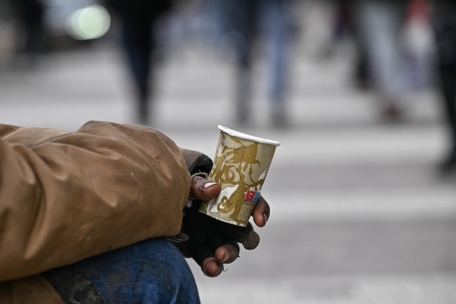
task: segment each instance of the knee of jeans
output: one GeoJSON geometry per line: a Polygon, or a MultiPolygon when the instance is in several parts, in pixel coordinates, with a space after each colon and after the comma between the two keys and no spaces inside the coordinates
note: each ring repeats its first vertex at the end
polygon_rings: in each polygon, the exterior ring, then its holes
{"type": "Polygon", "coordinates": [[[135,290],[141,290],[141,296],[143,301],[147,300],[154,299],[154,303],[179,303],[189,301],[190,298],[192,303],[199,303],[199,298],[195,281],[187,263],[182,255],[175,246],[165,239],[161,239],[153,243],[153,252],[149,258],[150,263],[142,272],[138,274],[135,290]]]}
{"type": "Polygon", "coordinates": [[[181,253],[165,238],[152,239],[85,260],[79,265],[80,269],[97,288],[108,303],[113,302],[146,303],[177,303],[191,299],[196,303],[200,302],[194,278],[187,263],[181,253]]]}

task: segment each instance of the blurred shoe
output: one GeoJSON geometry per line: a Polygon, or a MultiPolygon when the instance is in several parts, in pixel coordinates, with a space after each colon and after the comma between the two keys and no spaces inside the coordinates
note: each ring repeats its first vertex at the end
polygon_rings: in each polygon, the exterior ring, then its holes
{"type": "Polygon", "coordinates": [[[438,168],[440,175],[445,176],[456,174],[456,151],[452,151],[452,153],[448,153],[450,154],[445,158],[443,162],[439,164],[438,168]]]}
{"type": "Polygon", "coordinates": [[[250,74],[249,70],[241,68],[238,72],[236,80],[236,84],[235,109],[235,119],[237,124],[245,125],[249,124],[251,119],[252,97],[251,95],[252,93],[250,74]]]}
{"type": "Polygon", "coordinates": [[[137,113],[137,124],[142,125],[149,125],[149,119],[150,119],[148,111],[144,109],[140,108],[137,113]]]}
{"type": "Polygon", "coordinates": [[[288,116],[286,111],[284,107],[282,106],[280,107],[274,107],[271,112],[272,124],[275,128],[281,129],[288,128],[290,124],[288,116]]]}
{"type": "Polygon", "coordinates": [[[245,126],[250,124],[251,118],[248,112],[246,111],[242,112],[238,111],[236,114],[235,122],[238,126],[239,125],[245,126]]]}
{"type": "Polygon", "coordinates": [[[137,110],[136,108],[137,114],[137,123],[141,125],[150,125],[151,119],[151,111],[152,103],[148,101],[147,94],[143,93],[145,94],[141,94],[140,98],[137,101],[137,110]]]}
{"type": "Polygon", "coordinates": [[[362,53],[360,53],[356,59],[354,70],[353,81],[355,88],[356,88],[361,91],[365,91],[369,90],[373,88],[372,78],[369,72],[367,58],[366,54],[362,53]]]}
{"type": "Polygon", "coordinates": [[[383,121],[390,123],[395,123],[402,122],[404,119],[404,114],[402,109],[401,109],[393,103],[389,103],[383,110],[381,113],[381,117],[383,121]]]}
{"type": "Polygon", "coordinates": [[[250,96],[241,94],[236,101],[235,116],[235,120],[237,124],[244,125],[248,125],[252,121],[251,104],[250,96]]]}

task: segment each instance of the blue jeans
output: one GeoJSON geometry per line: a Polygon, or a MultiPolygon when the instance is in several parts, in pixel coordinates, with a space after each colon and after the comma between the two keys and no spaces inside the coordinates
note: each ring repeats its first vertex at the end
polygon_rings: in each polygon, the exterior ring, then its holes
{"type": "Polygon", "coordinates": [[[43,275],[49,280],[56,290],[64,298],[81,291],[76,288],[64,291],[55,288],[65,283],[65,274],[70,276],[70,280],[77,276],[85,278],[86,282],[78,285],[92,285],[107,303],[200,303],[198,292],[194,278],[187,263],[182,255],[174,245],[165,238],[154,238],[136,244],[87,259],[72,265],[57,269],[43,275]],[[52,284],[53,280],[58,284],[52,284]]]}
{"type": "Polygon", "coordinates": [[[266,38],[263,46],[268,60],[268,73],[270,77],[269,92],[273,106],[281,106],[284,101],[286,92],[286,86],[288,79],[288,54],[291,40],[290,7],[290,0],[220,0],[219,9],[221,11],[222,23],[222,31],[229,33],[232,46],[236,53],[237,65],[241,70],[250,71],[252,65],[254,44],[258,37],[266,38]]]}
{"type": "Polygon", "coordinates": [[[355,17],[361,40],[364,45],[366,52],[371,74],[375,82],[376,88],[383,97],[388,101],[393,101],[402,94],[405,88],[405,78],[402,64],[404,60],[401,48],[399,34],[405,20],[408,1],[402,0],[389,1],[369,0],[353,0],[355,17]]]}

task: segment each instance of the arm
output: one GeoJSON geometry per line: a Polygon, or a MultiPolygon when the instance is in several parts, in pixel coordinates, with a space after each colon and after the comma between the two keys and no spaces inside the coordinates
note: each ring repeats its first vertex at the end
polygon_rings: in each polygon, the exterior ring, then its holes
{"type": "MultiPolygon", "coordinates": [[[[18,128],[0,134],[0,189],[0,281],[26,276],[78,261],[84,258],[141,241],[150,237],[175,235],[179,232],[182,218],[182,210],[188,196],[190,179],[185,163],[179,150],[173,142],[161,133],[142,127],[90,121],[76,132],[62,132],[50,140],[38,141],[25,145],[20,143],[28,136],[17,136],[18,128]]],[[[36,132],[36,129],[29,129],[22,132],[36,132]]]]}

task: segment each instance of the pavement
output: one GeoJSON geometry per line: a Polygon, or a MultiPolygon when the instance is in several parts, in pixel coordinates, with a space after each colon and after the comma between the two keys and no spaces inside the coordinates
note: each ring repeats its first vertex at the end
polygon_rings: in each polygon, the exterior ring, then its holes
{"type": "MultiPolygon", "coordinates": [[[[280,141],[263,192],[271,207],[271,216],[267,227],[258,230],[262,240],[257,250],[250,252],[242,250],[238,262],[228,266],[220,278],[212,279],[204,276],[193,261],[188,261],[198,284],[203,303],[361,303],[422,303],[445,304],[456,303],[456,179],[439,177],[435,169],[447,146],[445,129],[441,121],[438,97],[430,88],[406,96],[406,120],[397,124],[386,124],[378,119],[379,104],[373,92],[359,92],[351,86],[349,77],[351,54],[344,51],[334,57],[323,60],[298,48],[294,49],[289,101],[291,125],[288,129],[273,129],[269,116],[266,69],[260,62],[255,69],[255,90],[251,123],[242,127],[234,123],[232,68],[229,58],[190,44],[184,48],[170,52],[158,72],[159,89],[150,125],[166,133],[181,146],[202,151],[213,157],[218,135],[217,125],[221,124],[250,134],[280,141]]],[[[134,105],[130,100],[129,78],[116,47],[108,43],[69,52],[53,54],[41,59],[32,70],[12,68],[7,65],[0,71],[0,122],[14,125],[53,127],[74,130],[89,120],[107,120],[122,123],[135,122],[134,105]]]]}

